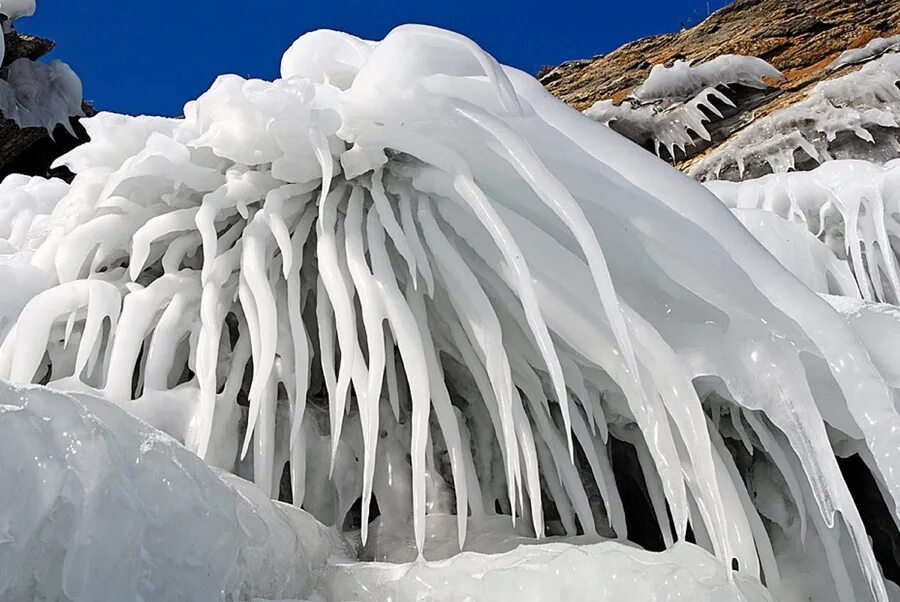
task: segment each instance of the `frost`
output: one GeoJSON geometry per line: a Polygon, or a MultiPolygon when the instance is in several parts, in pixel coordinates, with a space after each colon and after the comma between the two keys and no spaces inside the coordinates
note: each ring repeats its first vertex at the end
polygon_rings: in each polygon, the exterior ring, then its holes
{"type": "Polygon", "coordinates": [[[724,120],[723,109],[735,109],[737,104],[729,97],[735,85],[756,89],[767,89],[768,85],[763,78],[780,79],[780,72],[760,58],[734,55],[723,55],[694,68],[690,62],[678,61],[671,67],[655,65],[646,81],[633,92],[630,99],[616,105],[610,100],[600,100],[583,112],[590,118],[609,126],[642,146],[652,146],[658,156],[662,146],[674,160],[676,147],[684,155],[689,147],[697,146],[698,141],[710,142],[712,137],[708,123],[724,120]]]}
{"type": "Polygon", "coordinates": [[[836,70],[846,66],[866,62],[878,57],[886,53],[900,51],[900,35],[896,35],[888,38],[875,38],[869,41],[864,47],[851,49],[843,52],[828,66],[829,70],[836,70]]]}
{"type": "Polygon", "coordinates": [[[864,161],[830,161],[812,171],[770,175],[738,183],[719,181],[706,182],[706,186],[720,198],[782,263],[814,290],[875,301],[900,302],[900,184],[900,160],[894,160],[883,166],[864,161]],[[817,244],[800,233],[805,230],[824,244],[817,244]],[[762,212],[774,214],[779,220],[763,216],[762,212]],[[843,267],[836,260],[845,260],[843,267]]]}
{"type": "MultiPolygon", "coordinates": [[[[276,496],[289,479],[293,502],[331,525],[359,531],[360,543],[376,558],[385,534],[411,536],[410,549],[423,554],[432,517],[447,514],[455,528],[438,530],[445,550],[465,547],[469,527],[500,517],[531,536],[628,537],[627,510],[618,487],[616,446],[633,450],[633,477],[643,483],[663,542],[684,542],[689,524],[700,547],[780,596],[782,559],[789,551],[824,569],[814,579],[833,586],[840,601],[888,597],[856,506],[838,469],[832,440],[867,452],[892,512],[900,501],[900,424],[891,389],[851,327],[828,304],[780,265],[712,194],[618,135],[559,103],[530,76],[499,64],[463,36],[428,27],[403,25],[376,44],[332,31],[302,36],[282,59],[282,78],[272,82],[223,75],[176,120],[101,115],[85,122],[93,140],[62,159],[77,175],[53,210],[34,250],[15,256],[50,280],[12,319],[0,345],[0,378],[100,394],[165,430],[210,463],[253,479],[265,493],[276,496]],[[787,486],[765,495],[750,486],[754,473],[783,479],[787,486]],[[753,454],[753,464],[732,458],[733,443],[753,454]],[[790,547],[803,533],[810,553],[790,547]]],[[[592,568],[592,552],[565,553],[565,559],[592,568]]],[[[554,566],[553,549],[533,552],[554,566]]],[[[418,563],[426,579],[440,578],[418,563]]]]}
{"type": "Polygon", "coordinates": [[[898,156],[900,146],[900,54],[886,54],[856,72],[831,80],[820,82],[810,91],[804,100],[759,119],[690,168],[689,175],[701,180],[720,179],[738,180],[763,175],[769,172],[785,172],[799,167],[806,168],[834,159],[864,159],[883,163],[898,156]]]}

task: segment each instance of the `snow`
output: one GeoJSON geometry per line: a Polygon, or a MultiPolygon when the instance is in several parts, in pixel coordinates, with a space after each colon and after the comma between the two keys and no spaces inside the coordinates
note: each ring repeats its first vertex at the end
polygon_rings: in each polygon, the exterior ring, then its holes
{"type": "MultiPolygon", "coordinates": [[[[559,103],[526,73],[502,66],[464,36],[426,26],[400,26],[377,44],[329,30],[305,34],[290,48],[275,82],[222,76],[176,120],[102,114],[84,121],[92,141],[59,160],[77,175],[68,187],[17,178],[2,195],[30,195],[43,205],[29,217],[15,200],[5,201],[28,235],[8,233],[9,273],[32,285],[28,302],[4,304],[7,322],[0,334],[0,379],[70,391],[44,419],[30,404],[9,420],[47,448],[56,415],[69,416],[97,458],[91,469],[119,488],[105,490],[85,476],[86,508],[114,518],[84,523],[97,532],[72,569],[55,564],[46,571],[73,571],[88,600],[138,587],[146,599],[178,583],[201,596],[199,566],[217,567],[216,583],[249,596],[305,596],[308,571],[291,567],[326,553],[301,553],[289,509],[266,502],[289,480],[292,500],[323,523],[357,533],[363,557],[413,561],[404,554],[446,556],[469,545],[511,554],[487,558],[467,552],[436,564],[331,566],[322,573],[335,597],[359,590],[459,594],[496,561],[499,587],[543,592],[550,580],[514,567],[545,567],[547,575],[573,568],[565,587],[622,587],[635,597],[651,590],[692,599],[723,599],[736,583],[758,598],[761,581],[775,598],[793,600],[820,588],[834,600],[890,599],[862,521],[835,459],[837,448],[864,452],[888,509],[900,515],[900,419],[885,364],[818,292],[834,292],[820,270],[839,270],[808,235],[805,282],[790,274],[799,262],[765,249],[725,204],[708,191],[614,132],[559,103]],[[136,429],[124,413],[79,395],[101,396],[160,428],[209,463],[256,482],[245,506],[228,476],[225,483],[172,441],[148,446],[165,449],[123,472],[115,458],[138,459],[133,436],[120,445],[84,412],[136,429]],[[665,558],[600,541],[601,536],[628,539],[627,509],[616,475],[629,468],[614,451],[621,445],[633,451],[632,475],[644,488],[666,547],[665,558]],[[166,495],[182,519],[156,522],[136,500],[166,495]],[[578,549],[551,544],[504,550],[511,538],[582,537],[578,549]],[[119,571],[88,559],[128,557],[141,541],[150,556],[119,571]],[[197,530],[194,555],[209,549],[221,563],[175,562],[197,530]],[[258,537],[234,520],[238,509],[263,517],[258,537]],[[253,558],[231,555],[247,540],[263,542],[253,558]],[[178,481],[166,482],[172,462],[187,467],[178,481]],[[137,478],[160,464],[164,479],[137,478]],[[684,544],[689,524],[698,547],[684,544]]],[[[26,478],[39,482],[33,462],[16,452],[26,478]]],[[[11,515],[44,516],[16,499],[11,515]]],[[[859,71],[870,77],[887,56],[859,71]]],[[[868,88],[853,93],[874,98],[885,92],[868,88]]]]}
{"type": "Polygon", "coordinates": [[[757,177],[770,172],[779,173],[815,165],[837,159],[865,159],[882,164],[898,156],[900,145],[900,54],[887,54],[863,66],[859,71],[818,83],[803,100],[759,119],[690,168],[689,175],[701,180],[722,179],[738,180],[757,177]]]}
{"type": "Polygon", "coordinates": [[[869,41],[865,46],[848,50],[841,53],[828,67],[831,70],[836,70],[846,66],[862,63],[871,60],[889,52],[895,52],[900,50],[900,35],[896,35],[888,38],[875,38],[869,41]]]}

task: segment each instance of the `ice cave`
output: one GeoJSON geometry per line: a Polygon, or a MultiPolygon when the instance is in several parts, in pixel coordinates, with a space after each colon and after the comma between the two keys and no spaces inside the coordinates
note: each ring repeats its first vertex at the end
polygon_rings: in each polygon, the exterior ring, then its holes
{"type": "MultiPolygon", "coordinates": [[[[274,82],[223,74],[177,118],[100,113],[78,120],[91,140],[55,160],[73,179],[8,174],[0,190],[0,601],[472,600],[899,601],[900,489],[900,194],[900,46],[890,37],[838,57],[831,70],[854,68],[818,85],[804,101],[757,120],[686,175],[640,145],[675,156],[707,140],[739,89],[762,95],[782,74],[762,58],[728,55],[700,64],[657,65],[626,102],[600,101],[582,114],[554,97],[530,74],[501,64],[471,39],[436,27],[403,24],[377,42],[330,30],[306,32],[285,52],[274,82]]],[[[23,128],[56,128],[82,116],[82,84],[71,67],[18,58],[0,81],[0,113],[23,128]]],[[[0,0],[6,26],[35,10],[34,2],[0,0]]]]}

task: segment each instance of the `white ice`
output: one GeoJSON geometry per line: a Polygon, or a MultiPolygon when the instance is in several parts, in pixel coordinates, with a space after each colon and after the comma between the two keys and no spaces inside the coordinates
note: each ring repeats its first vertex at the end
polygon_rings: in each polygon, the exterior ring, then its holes
{"type": "Polygon", "coordinates": [[[661,148],[665,148],[671,158],[676,158],[676,148],[684,155],[687,147],[695,145],[700,140],[711,141],[708,123],[723,118],[722,107],[735,107],[730,88],[737,85],[753,88],[765,89],[781,77],[781,73],[763,60],[755,57],[735,55],[722,55],[695,67],[688,61],[676,61],[670,68],[658,63],[653,67],[647,79],[633,91],[627,100],[617,105],[610,100],[600,100],[584,111],[585,115],[603,124],[615,123],[614,129],[639,144],[651,143],[659,156],[661,148]]]}
{"type": "Polygon", "coordinates": [[[687,100],[694,97],[703,90],[720,86],[740,85],[757,88],[766,88],[770,83],[765,78],[775,81],[781,78],[781,73],[763,59],[756,57],[726,54],[718,56],[694,67],[692,61],[676,60],[670,68],[662,64],[654,65],[647,79],[632,92],[631,96],[643,102],[658,100],[687,100]]]}
{"type": "Polygon", "coordinates": [[[888,52],[895,52],[900,50],[900,34],[886,38],[874,38],[868,42],[865,46],[858,48],[854,48],[843,52],[827,67],[831,70],[836,70],[846,66],[866,62],[878,57],[888,52]]]}
{"type": "MultiPolygon", "coordinates": [[[[900,420],[887,379],[845,318],[781,265],[713,194],[617,134],[558,102],[527,74],[500,65],[473,42],[455,33],[424,26],[401,26],[377,44],[328,30],[302,36],[282,59],[282,78],[272,82],[223,75],[177,119],[100,115],[84,122],[93,140],[59,161],[77,174],[46,220],[23,219],[35,244],[13,254],[6,266],[18,277],[44,276],[26,305],[13,309],[0,337],[0,378],[104,396],[169,433],[210,463],[251,479],[268,495],[278,495],[288,480],[294,501],[327,524],[360,530],[360,544],[373,549],[382,533],[405,536],[415,554],[425,552],[430,520],[451,514],[441,545],[462,548],[480,521],[500,520],[529,536],[628,537],[613,440],[632,449],[665,543],[681,551],[688,527],[719,564],[706,563],[717,575],[736,561],[741,580],[761,580],[775,597],[792,590],[779,573],[804,562],[819,569],[806,579],[831,589],[836,600],[889,599],[867,535],[835,459],[835,444],[865,452],[892,512],[900,501],[900,420]],[[760,496],[750,475],[786,485],[760,496]],[[731,442],[754,454],[752,467],[732,458],[731,442]],[[810,551],[788,549],[802,531],[810,551]],[[378,503],[379,523],[369,523],[370,499],[378,503]]],[[[592,553],[570,555],[592,568],[592,553]]]]}
{"type": "Polygon", "coordinates": [[[792,170],[799,164],[819,164],[836,159],[865,159],[881,163],[897,157],[900,149],[900,54],[889,53],[864,65],[860,70],[837,78],[820,82],[809,91],[805,99],[757,120],[691,167],[689,175],[701,180],[722,179],[739,180],[756,177],[772,172],[778,173],[792,170]]]}
{"type": "Polygon", "coordinates": [[[900,260],[897,243],[900,239],[900,160],[894,160],[882,166],[868,161],[829,161],[811,171],[773,174],[741,182],[711,181],[704,184],[723,201],[770,251],[789,269],[815,291],[876,301],[900,302],[900,260]]]}
{"type": "MultiPolygon", "coordinates": [[[[0,81],[0,115],[15,122],[21,128],[42,127],[52,134],[57,125],[62,125],[74,136],[69,118],[83,116],[82,101],[82,81],[66,63],[56,59],[47,64],[20,57],[8,65],[6,79],[0,81]]],[[[20,17],[33,15],[35,11],[35,0],[1,0],[0,13],[8,18],[3,24],[4,33],[8,33],[15,20],[20,17]]],[[[5,36],[0,41],[0,63],[5,55],[5,36]]]]}

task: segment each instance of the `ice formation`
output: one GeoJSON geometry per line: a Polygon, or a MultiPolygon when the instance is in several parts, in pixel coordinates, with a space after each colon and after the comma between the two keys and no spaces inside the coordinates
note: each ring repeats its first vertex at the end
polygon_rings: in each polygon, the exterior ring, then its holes
{"type": "Polygon", "coordinates": [[[804,100],[759,119],[692,167],[688,174],[700,180],[720,179],[739,180],[772,172],[785,172],[795,168],[809,168],[832,159],[863,159],[883,163],[898,156],[900,147],[900,54],[890,53],[863,66],[859,71],[817,84],[804,100]]]}
{"type": "Polygon", "coordinates": [[[9,32],[17,18],[26,17],[34,15],[36,8],[36,0],[0,0],[0,15],[4,16],[5,20],[3,24],[3,28],[4,32],[9,32]]]}
{"type": "Polygon", "coordinates": [[[767,89],[769,84],[763,79],[776,80],[782,78],[779,71],[760,58],[735,55],[723,55],[695,67],[688,61],[676,61],[673,66],[655,65],[645,82],[636,88],[629,99],[616,106],[611,100],[599,100],[584,112],[587,116],[610,127],[641,145],[652,145],[658,155],[663,147],[673,159],[677,148],[684,155],[688,146],[696,146],[699,140],[709,142],[712,138],[708,126],[709,122],[724,119],[723,109],[735,108],[735,103],[729,96],[736,85],[754,89],[767,89]]]}
{"type": "Polygon", "coordinates": [[[627,518],[611,450],[615,441],[634,451],[635,469],[667,547],[692,537],[726,566],[763,581],[775,597],[789,590],[778,574],[786,553],[828,570],[816,576],[840,601],[889,598],[861,519],[839,470],[832,443],[863,451],[892,513],[900,500],[900,423],[891,388],[857,333],[830,305],[781,266],[714,195],[612,131],[565,107],[525,73],[501,66],[466,37],[424,26],[402,26],[377,43],[326,30],[303,35],[283,57],[281,79],[271,82],[225,76],[185,109],[185,119],[137,118],[105,114],[83,121],[92,141],[61,159],[77,176],[46,219],[29,217],[21,206],[5,218],[31,224],[5,265],[16,277],[48,279],[23,307],[3,307],[12,318],[0,327],[0,379],[103,395],[176,437],[208,462],[251,478],[271,496],[289,474],[293,502],[341,528],[358,506],[361,543],[367,544],[374,498],[383,530],[395,534],[410,524],[416,550],[423,550],[430,519],[455,514],[456,544],[465,545],[467,528],[506,514],[531,536],[609,534],[627,540],[627,518]]]}
{"type": "Polygon", "coordinates": [[[847,50],[840,54],[829,66],[829,70],[836,70],[846,66],[862,63],[871,60],[889,52],[895,52],[900,50],[900,35],[896,35],[888,38],[875,38],[869,41],[864,47],[847,50]]]}
{"type": "Polygon", "coordinates": [[[299,509],[274,501],[245,481],[225,473],[215,474],[207,465],[168,436],[144,424],[108,402],[85,395],[66,395],[39,387],[16,388],[0,382],[0,435],[6,450],[0,457],[0,599],[10,602],[41,600],[99,602],[118,600],[166,601],[245,600],[255,597],[297,597],[307,595],[316,576],[326,563],[348,558],[341,537],[299,509]]]}
{"type": "MultiPolygon", "coordinates": [[[[51,134],[57,125],[63,125],[69,133],[74,134],[69,118],[83,115],[82,104],[82,82],[68,65],[59,60],[54,60],[48,64],[33,61],[27,58],[19,58],[7,66],[6,79],[0,80],[0,116],[15,122],[21,128],[39,127],[47,129],[51,134]]],[[[15,20],[20,17],[33,15],[35,11],[35,0],[1,0],[0,5],[0,15],[6,18],[3,24],[4,32],[9,32],[15,20]]],[[[0,35],[0,64],[5,56],[5,36],[0,35]]]]}
{"type": "Polygon", "coordinates": [[[694,67],[691,61],[676,60],[670,68],[660,64],[654,65],[647,79],[631,93],[632,97],[643,102],[687,100],[693,98],[706,89],[739,85],[756,88],[766,88],[769,84],[763,79],[779,80],[782,74],[763,59],[756,57],[726,54],[718,56],[711,60],[694,67]]]}
{"type": "Polygon", "coordinates": [[[829,161],[812,171],[774,174],[742,182],[712,181],[705,185],[720,198],[784,265],[818,292],[900,304],[900,160],[893,160],[883,166],[865,161],[829,161]]]}

